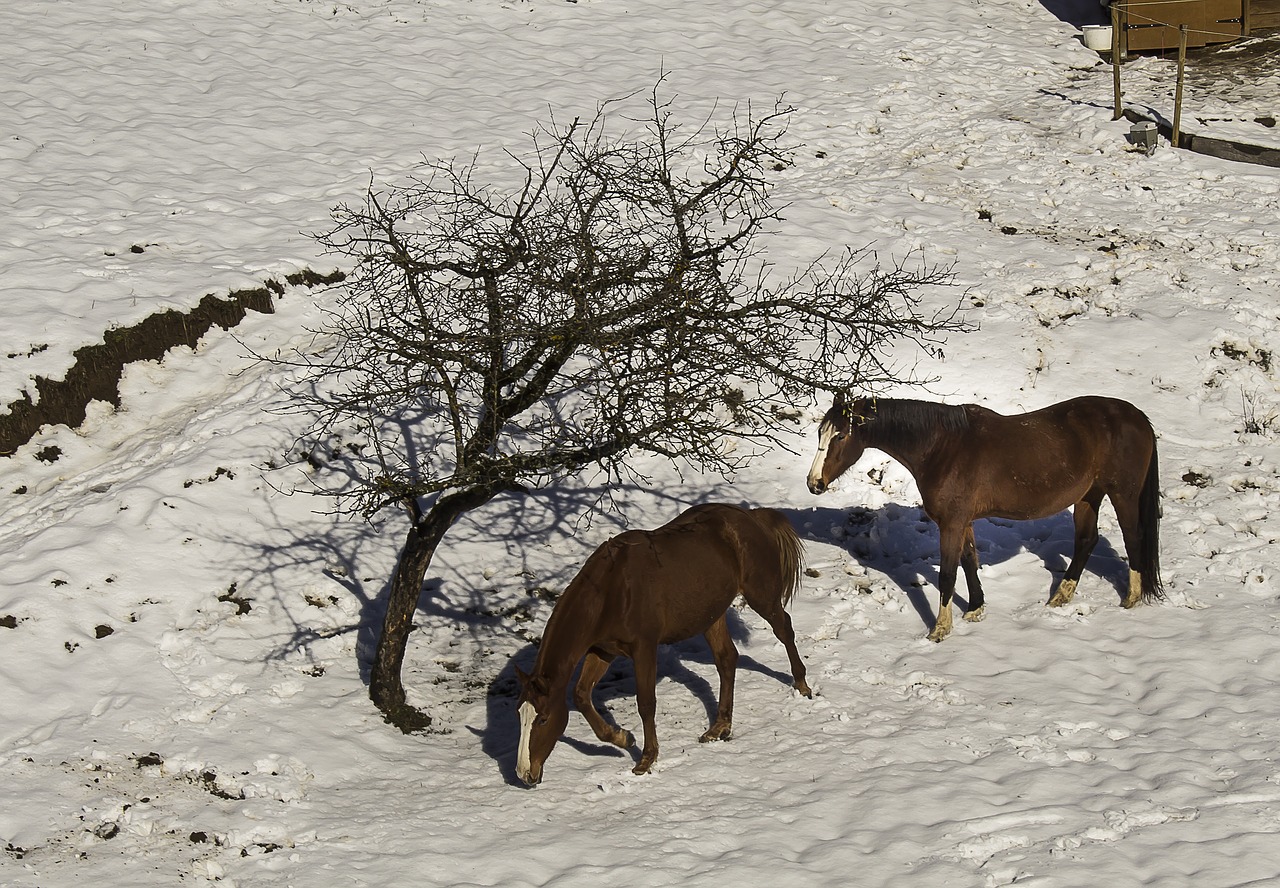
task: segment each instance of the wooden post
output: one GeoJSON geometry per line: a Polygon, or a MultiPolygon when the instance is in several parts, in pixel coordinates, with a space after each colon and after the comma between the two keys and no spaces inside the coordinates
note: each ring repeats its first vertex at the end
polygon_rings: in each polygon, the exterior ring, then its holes
{"type": "Polygon", "coordinates": [[[1250,0],[1242,0],[1241,31],[1242,36],[1246,37],[1250,36],[1251,29],[1250,12],[1250,8],[1251,4],[1250,0]]]}
{"type": "Polygon", "coordinates": [[[1110,7],[1113,34],[1112,38],[1111,57],[1113,72],[1114,111],[1113,120],[1118,120],[1123,116],[1120,71],[1121,41],[1120,17],[1118,8],[1119,0],[1113,0],[1110,7]]]}
{"type": "Polygon", "coordinates": [[[1179,147],[1180,141],[1180,129],[1185,69],[1185,63],[1188,35],[1188,25],[1182,24],[1179,30],[1179,46],[1176,83],[1174,116],[1171,139],[1173,147],[1179,147]]]}

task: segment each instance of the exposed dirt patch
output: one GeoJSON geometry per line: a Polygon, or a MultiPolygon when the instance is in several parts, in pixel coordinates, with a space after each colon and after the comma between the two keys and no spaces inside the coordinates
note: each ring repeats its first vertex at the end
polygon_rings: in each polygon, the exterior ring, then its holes
{"type": "MultiPolygon", "coordinates": [[[[263,287],[230,292],[227,296],[206,295],[190,312],[171,310],[157,313],[132,326],[106,331],[102,343],[79,348],[74,354],[75,362],[61,381],[37,377],[35,402],[28,394],[8,405],[8,414],[0,417],[0,456],[10,456],[45,424],[64,424],[75,429],[85,420],[87,405],[96,399],[120,407],[119,382],[125,366],[136,361],[160,360],[170,349],[182,344],[193,348],[214,325],[227,330],[239,324],[249,312],[274,313],[274,297],[283,294],[285,285],[274,279],[266,281],[263,287]]],[[[340,270],[324,275],[308,269],[284,278],[287,285],[311,287],[338,283],[346,277],[340,270]]]]}
{"type": "MultiPolygon", "coordinates": [[[[1214,44],[1188,50],[1187,63],[1188,69],[1200,75],[1222,79],[1225,88],[1241,90],[1250,93],[1258,92],[1268,81],[1274,82],[1280,74],[1277,64],[1277,53],[1280,48],[1280,29],[1254,30],[1250,36],[1231,43],[1214,44]]],[[[1264,93],[1270,99],[1275,99],[1275,93],[1269,90],[1264,93]]]]}
{"type": "Polygon", "coordinates": [[[1232,43],[1210,45],[1188,51],[1186,70],[1187,101],[1184,112],[1189,119],[1208,129],[1205,135],[1214,135],[1220,124],[1232,126],[1257,145],[1274,150],[1280,147],[1280,136],[1276,136],[1276,122],[1280,109],[1280,30],[1265,30],[1232,43]],[[1216,107],[1231,106],[1227,116],[1216,112],[1203,113],[1196,110],[1209,104],[1210,98],[1219,103],[1216,107]]]}
{"type": "Polygon", "coordinates": [[[252,609],[252,603],[250,599],[242,595],[237,594],[238,583],[233,582],[226,593],[218,596],[218,601],[235,605],[237,609],[237,615],[243,615],[249,613],[252,609]]]}

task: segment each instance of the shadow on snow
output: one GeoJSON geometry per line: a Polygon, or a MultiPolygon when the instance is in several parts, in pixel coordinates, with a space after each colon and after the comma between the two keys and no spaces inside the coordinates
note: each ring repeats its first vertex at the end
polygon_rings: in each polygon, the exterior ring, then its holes
{"type": "Polygon", "coordinates": [[[1041,5],[1048,11],[1060,20],[1078,28],[1088,24],[1104,24],[1110,21],[1108,11],[1096,0],[1040,0],[1041,5]]]}
{"type": "MultiPolygon", "coordinates": [[[[658,526],[694,503],[674,495],[636,485],[630,488],[555,488],[530,496],[500,498],[464,516],[446,537],[429,574],[416,613],[416,622],[444,623],[461,629],[479,650],[503,638],[520,646],[485,687],[485,725],[468,726],[511,785],[522,785],[514,775],[518,735],[516,666],[530,672],[538,651],[524,625],[532,617],[526,610],[522,621],[507,608],[493,606],[504,590],[472,581],[448,553],[477,544],[506,547],[493,560],[518,566],[517,576],[538,577],[541,593],[549,582],[562,591],[596,546],[585,542],[569,554],[554,556],[560,567],[547,574],[547,545],[568,540],[564,528],[583,528],[598,520],[609,537],[625,529],[623,508],[598,508],[612,497],[620,507],[630,493],[663,503],[659,516],[636,521],[642,526],[658,526]],[[530,557],[541,552],[541,563],[530,557]]],[[[318,533],[299,529],[268,547],[260,540],[235,541],[253,554],[254,579],[241,592],[250,596],[262,594],[261,583],[272,587],[279,604],[298,608],[293,636],[279,645],[274,656],[289,655],[320,639],[354,632],[361,679],[367,687],[371,660],[381,631],[391,571],[405,529],[400,521],[387,522],[378,534],[362,521],[334,520],[318,533]],[[355,623],[328,630],[306,625],[313,603],[301,604],[295,577],[319,572],[341,586],[359,603],[355,623]],[[359,567],[376,560],[378,569],[359,567]]],[[[825,507],[781,509],[806,542],[834,545],[869,570],[887,577],[903,591],[926,627],[933,624],[933,604],[923,585],[937,585],[938,530],[921,508],[890,503],[878,509],[825,507]]],[[[1068,512],[1034,521],[979,520],[974,527],[983,568],[1001,565],[1025,550],[1035,553],[1044,564],[1043,600],[1070,560],[1074,528],[1068,512]]],[[[702,702],[709,725],[717,708],[718,684],[710,651],[701,635],[659,650],[659,685],[665,678],[702,702]]],[[[639,733],[633,669],[619,657],[596,687],[595,700],[608,719],[614,711],[639,733]]],[[[639,759],[637,746],[626,751],[597,741],[579,714],[561,741],[585,755],[639,759]]],[[[1123,598],[1128,572],[1113,545],[1103,536],[1088,567],[1107,578],[1123,598]]],[[[790,673],[742,653],[738,666],[790,685],[790,673]]],[[[744,643],[752,633],[736,609],[730,609],[729,626],[735,642],[744,643]]],[[[709,490],[696,501],[742,502],[726,488],[709,490]]],[[[988,583],[988,596],[1000,602],[1002,578],[988,583]]],[[[689,727],[659,726],[660,734],[689,727]]],[[[968,605],[957,589],[958,605],[968,605]]],[[[283,515],[277,526],[290,527],[283,515]]]]}
{"type": "MultiPolygon", "coordinates": [[[[920,507],[890,503],[876,510],[862,507],[842,508],[782,509],[805,541],[837,546],[864,568],[889,577],[908,598],[926,628],[933,627],[937,595],[926,594],[925,584],[937,589],[940,548],[938,528],[920,507]]],[[[1045,602],[1070,562],[1074,545],[1074,525],[1070,512],[1065,511],[1043,519],[1020,521],[982,518],[974,522],[974,532],[982,571],[1005,563],[1026,550],[1041,559],[1046,572],[1041,586],[1045,602]]],[[[1109,581],[1122,601],[1128,589],[1128,571],[1123,559],[1104,534],[1094,549],[1086,569],[1109,581]]],[[[1003,579],[982,577],[988,602],[1000,602],[1003,579]]],[[[963,574],[958,578],[955,599],[960,608],[969,606],[963,574]]]]}
{"type": "MultiPolygon", "coordinates": [[[[558,743],[588,756],[639,761],[642,737],[635,701],[637,688],[631,661],[619,656],[596,686],[593,698],[598,709],[608,722],[631,731],[635,742],[626,750],[598,740],[576,708],[570,703],[570,721],[558,743]]],[[[529,644],[512,658],[488,687],[485,727],[468,726],[468,730],[480,738],[483,751],[498,764],[508,785],[524,787],[515,772],[519,724],[516,705],[520,690],[515,668],[530,672],[537,657],[538,646],[529,644]]],[[[697,738],[715,719],[719,689],[712,653],[700,635],[678,643],[658,648],[658,694],[690,693],[703,704],[706,724],[695,728],[658,721],[659,738],[670,737],[672,732],[685,731],[697,738]],[[703,667],[699,672],[690,667],[694,664],[703,667]],[[664,680],[676,687],[664,688],[664,680]]],[[[737,672],[756,672],[790,687],[792,678],[789,672],[765,665],[741,651],[737,672]]],[[[728,612],[729,631],[737,644],[743,644],[752,634],[735,607],[728,612]]]]}

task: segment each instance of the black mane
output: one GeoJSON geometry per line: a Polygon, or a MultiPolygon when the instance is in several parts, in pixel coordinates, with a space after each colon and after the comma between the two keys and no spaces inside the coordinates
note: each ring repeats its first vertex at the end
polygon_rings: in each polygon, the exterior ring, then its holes
{"type": "Polygon", "coordinates": [[[963,432],[969,428],[969,416],[964,406],[908,399],[869,399],[863,403],[866,420],[861,427],[869,443],[876,442],[873,446],[886,445],[891,448],[900,442],[917,441],[923,437],[944,433],[963,432]]]}

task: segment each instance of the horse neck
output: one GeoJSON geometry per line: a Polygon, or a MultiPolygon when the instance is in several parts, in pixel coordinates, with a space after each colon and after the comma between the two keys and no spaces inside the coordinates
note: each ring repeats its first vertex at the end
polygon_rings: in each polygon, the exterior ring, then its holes
{"type": "Polygon", "coordinates": [[[562,690],[569,682],[578,663],[596,640],[591,636],[596,622],[594,617],[589,585],[579,582],[581,575],[563,593],[545,627],[532,675],[544,678],[552,691],[562,690]]]}
{"type": "Polygon", "coordinates": [[[862,427],[862,436],[867,446],[880,450],[902,464],[914,476],[925,467],[941,446],[967,425],[967,418],[963,407],[920,401],[883,399],[878,402],[874,418],[862,427]]]}

